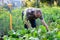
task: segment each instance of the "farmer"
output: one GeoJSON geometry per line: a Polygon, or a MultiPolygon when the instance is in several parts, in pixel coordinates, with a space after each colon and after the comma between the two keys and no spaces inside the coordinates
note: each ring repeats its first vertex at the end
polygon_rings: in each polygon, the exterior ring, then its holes
{"type": "Polygon", "coordinates": [[[42,13],[40,9],[36,8],[26,8],[26,9],[22,11],[22,19],[24,23],[24,27],[28,29],[30,27],[35,28],[36,26],[36,19],[39,18],[44,26],[45,26],[48,32],[48,26],[45,22],[42,16],[42,13]],[[29,26],[29,24],[30,24],[30,25],[29,26]]]}

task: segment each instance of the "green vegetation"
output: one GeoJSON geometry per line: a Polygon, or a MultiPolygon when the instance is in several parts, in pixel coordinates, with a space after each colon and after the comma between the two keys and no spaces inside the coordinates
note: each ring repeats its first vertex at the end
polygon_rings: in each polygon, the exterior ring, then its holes
{"type": "Polygon", "coordinates": [[[4,37],[4,40],[60,40],[60,30],[59,32],[60,28],[60,8],[58,7],[43,7],[41,8],[43,15],[44,19],[49,26],[50,31],[48,32],[47,32],[45,27],[41,24],[41,21],[40,23],[38,18],[36,21],[37,21],[37,28],[31,29],[33,28],[28,29],[28,30],[23,27],[23,22],[21,18],[21,13],[23,9],[20,9],[12,10],[12,15],[13,19],[12,17],[13,21],[13,25],[12,23],[13,27],[13,30],[9,31],[9,19],[10,21],[9,16],[9,12],[4,10],[2,11],[0,11],[0,28],[1,30],[4,29],[2,30],[8,34],[9,35],[4,35],[3,39],[4,37]],[[38,22],[39,22],[39,23],[38,24],[38,22]],[[7,32],[7,30],[8,30],[8,31],[7,32]]]}

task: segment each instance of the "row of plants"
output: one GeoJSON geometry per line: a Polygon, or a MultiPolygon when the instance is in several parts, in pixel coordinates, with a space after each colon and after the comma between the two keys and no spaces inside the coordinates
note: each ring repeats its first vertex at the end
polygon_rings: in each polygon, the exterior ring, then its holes
{"type": "Polygon", "coordinates": [[[13,21],[12,23],[13,27],[13,30],[9,31],[9,22],[10,24],[9,19],[10,21],[9,16],[10,14],[8,10],[7,12],[4,8],[3,11],[0,11],[0,29],[1,31],[7,33],[7,35],[4,35],[3,39],[6,40],[60,40],[60,30],[59,32],[60,28],[60,10],[59,12],[60,8],[58,7],[43,7],[41,8],[44,19],[49,26],[49,30],[51,31],[47,32],[45,27],[40,23],[42,22],[38,22],[41,20],[37,19],[36,22],[37,20],[37,28],[31,29],[33,28],[28,29],[28,30],[24,28],[23,22],[21,16],[22,18],[21,14],[22,15],[21,13],[23,9],[21,8],[22,9],[18,9],[12,10],[12,14],[11,12],[13,21]],[[2,30],[3,28],[3,31],[2,30]],[[43,29],[43,30],[42,31],[42,29],[43,29]]]}
{"type": "Polygon", "coordinates": [[[31,29],[26,30],[28,29],[26,29],[14,31],[14,30],[8,32],[9,35],[5,35],[3,38],[5,39],[3,40],[60,40],[60,32],[58,28],[53,29],[53,31],[48,31],[50,32],[43,31],[46,30],[44,27],[45,26],[40,26],[40,28],[36,29],[37,28],[31,29]],[[42,30],[43,28],[44,30],[42,30]]]}

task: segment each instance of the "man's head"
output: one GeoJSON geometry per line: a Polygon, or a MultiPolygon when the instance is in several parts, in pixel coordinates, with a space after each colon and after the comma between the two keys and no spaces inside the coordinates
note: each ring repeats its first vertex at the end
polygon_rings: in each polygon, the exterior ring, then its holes
{"type": "Polygon", "coordinates": [[[36,10],[34,14],[36,16],[34,17],[38,17],[37,18],[41,16],[41,11],[40,10],[36,10]]]}

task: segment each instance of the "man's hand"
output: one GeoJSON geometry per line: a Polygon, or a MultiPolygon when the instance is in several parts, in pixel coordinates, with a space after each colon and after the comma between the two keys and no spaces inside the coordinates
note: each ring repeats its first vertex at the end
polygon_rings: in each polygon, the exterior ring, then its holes
{"type": "Polygon", "coordinates": [[[31,26],[31,25],[28,20],[24,20],[24,24],[26,24],[29,29],[31,26]]]}
{"type": "Polygon", "coordinates": [[[49,31],[48,26],[44,20],[43,18],[41,21],[44,26],[45,26],[47,31],[49,31]]]}

